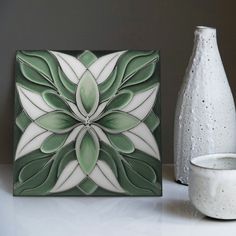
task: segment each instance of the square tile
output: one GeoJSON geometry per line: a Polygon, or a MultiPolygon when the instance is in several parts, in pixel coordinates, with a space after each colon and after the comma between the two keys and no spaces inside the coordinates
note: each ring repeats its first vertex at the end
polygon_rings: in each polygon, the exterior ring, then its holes
{"type": "Polygon", "coordinates": [[[160,80],[159,51],[153,51],[48,51],[17,51],[16,58],[15,126],[14,183],[14,195],[21,196],[33,195],[38,196],[53,196],[57,195],[70,196],[84,196],[88,195],[97,196],[158,196],[162,195],[161,174],[161,167],[159,147],[160,143],[160,99],[159,92],[160,80]]]}

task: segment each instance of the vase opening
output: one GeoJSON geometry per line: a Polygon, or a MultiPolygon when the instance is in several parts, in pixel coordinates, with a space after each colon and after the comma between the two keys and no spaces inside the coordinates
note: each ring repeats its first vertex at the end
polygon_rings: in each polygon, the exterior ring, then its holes
{"type": "Polygon", "coordinates": [[[216,29],[212,27],[202,26],[196,26],[196,29],[204,30],[208,29],[206,30],[216,30],[216,29]]]}
{"type": "Polygon", "coordinates": [[[210,34],[215,35],[216,33],[216,29],[212,27],[200,26],[196,26],[195,34],[210,34]]]}

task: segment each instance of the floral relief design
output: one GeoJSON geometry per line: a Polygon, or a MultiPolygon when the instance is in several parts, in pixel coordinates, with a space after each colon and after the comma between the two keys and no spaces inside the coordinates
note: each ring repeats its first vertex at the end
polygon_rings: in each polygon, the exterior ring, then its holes
{"type": "Polygon", "coordinates": [[[125,51],[105,52],[87,51],[68,51],[64,52],[50,51],[17,51],[16,62],[15,137],[14,187],[14,195],[154,195],[161,195],[161,171],[160,156],[157,139],[160,134],[157,101],[159,86],[159,51],[125,51]]]}

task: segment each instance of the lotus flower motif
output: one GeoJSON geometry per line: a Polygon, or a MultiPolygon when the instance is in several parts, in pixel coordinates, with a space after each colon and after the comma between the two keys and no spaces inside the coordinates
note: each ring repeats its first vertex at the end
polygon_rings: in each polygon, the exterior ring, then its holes
{"type": "Polygon", "coordinates": [[[159,84],[155,68],[159,58],[158,51],[122,51],[106,54],[98,57],[90,51],[84,51],[76,57],[65,53],[53,51],[18,51],[17,56],[17,71],[16,88],[17,92],[16,113],[16,125],[22,136],[17,140],[17,147],[15,153],[15,175],[14,194],[19,195],[50,195],[61,194],[70,195],[74,191],[76,195],[108,195],[112,194],[125,195],[157,195],[161,194],[160,179],[160,156],[158,146],[153,134],[159,123],[159,120],[153,110],[159,88],[159,84]]]}

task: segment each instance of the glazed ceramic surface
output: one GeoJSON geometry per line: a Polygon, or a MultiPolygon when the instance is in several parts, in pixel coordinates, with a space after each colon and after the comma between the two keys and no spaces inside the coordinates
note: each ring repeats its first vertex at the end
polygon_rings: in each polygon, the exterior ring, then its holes
{"type": "Polygon", "coordinates": [[[160,86],[159,77],[159,53],[155,51],[87,51],[18,51],[16,57],[16,86],[15,109],[15,147],[14,170],[14,195],[136,195],[161,195],[161,169],[159,147],[160,134],[159,119],[160,112],[158,91],[160,86]]]}
{"type": "Polygon", "coordinates": [[[196,208],[201,212],[206,215],[210,217],[221,219],[236,219],[236,154],[229,154],[216,154],[204,156],[197,157],[192,159],[190,166],[189,196],[191,201],[196,208]]]}
{"type": "Polygon", "coordinates": [[[195,34],[195,40],[193,52],[185,76],[182,87],[179,93],[175,118],[174,146],[175,168],[175,172],[176,180],[184,184],[188,184],[189,164],[189,160],[196,156],[209,154],[213,153],[236,152],[236,147],[235,143],[236,137],[236,121],[234,101],[232,95],[223,66],[217,45],[216,36],[216,30],[212,28],[202,27],[197,27],[195,34]]]}

